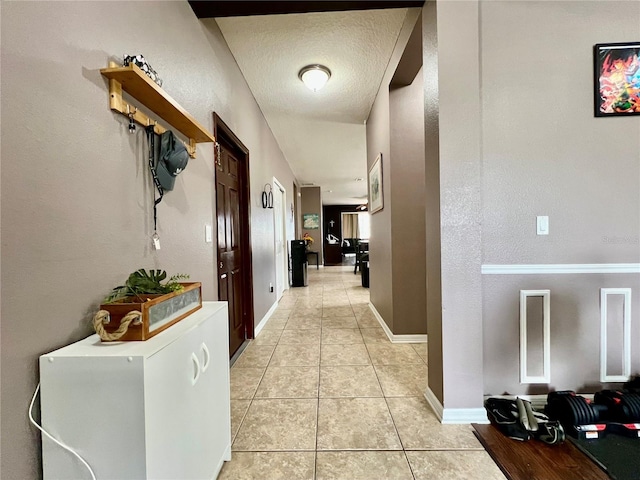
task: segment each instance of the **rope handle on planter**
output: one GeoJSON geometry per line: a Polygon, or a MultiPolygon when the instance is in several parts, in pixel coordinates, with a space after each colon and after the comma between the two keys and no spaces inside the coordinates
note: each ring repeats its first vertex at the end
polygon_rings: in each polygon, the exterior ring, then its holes
{"type": "Polygon", "coordinates": [[[125,335],[128,330],[129,326],[132,322],[135,325],[142,323],[142,312],[133,310],[123,317],[117,330],[112,333],[107,332],[104,327],[104,324],[109,322],[110,316],[109,312],[105,310],[99,310],[95,315],[93,319],[93,325],[96,332],[103,341],[114,341],[118,340],[125,335]]]}

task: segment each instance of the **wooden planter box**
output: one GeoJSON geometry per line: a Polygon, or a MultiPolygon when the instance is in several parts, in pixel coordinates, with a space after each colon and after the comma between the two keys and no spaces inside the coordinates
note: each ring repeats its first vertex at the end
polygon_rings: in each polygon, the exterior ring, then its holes
{"type": "Polygon", "coordinates": [[[147,301],[141,302],[135,297],[126,297],[116,302],[100,305],[100,309],[108,311],[110,316],[110,321],[104,324],[105,331],[111,333],[118,329],[122,318],[132,311],[136,310],[142,312],[142,323],[137,325],[132,322],[129,326],[128,331],[117,341],[141,341],[149,339],[202,307],[201,283],[196,281],[191,283],[181,283],[185,290],[162,295],[155,294],[141,295],[147,301]]]}

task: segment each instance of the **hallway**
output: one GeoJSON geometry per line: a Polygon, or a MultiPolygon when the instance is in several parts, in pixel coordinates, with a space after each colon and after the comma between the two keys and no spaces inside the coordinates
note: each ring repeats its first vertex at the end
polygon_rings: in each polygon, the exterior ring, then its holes
{"type": "Polygon", "coordinates": [[[277,480],[330,479],[405,480],[504,479],[502,474],[475,438],[469,425],[440,425],[423,396],[427,377],[427,344],[391,344],[368,306],[370,291],[360,286],[361,276],[353,274],[353,266],[309,269],[309,287],[286,290],[276,311],[259,335],[247,348],[231,369],[231,383],[233,459],[225,465],[219,478],[224,480],[251,479],[277,480]]]}

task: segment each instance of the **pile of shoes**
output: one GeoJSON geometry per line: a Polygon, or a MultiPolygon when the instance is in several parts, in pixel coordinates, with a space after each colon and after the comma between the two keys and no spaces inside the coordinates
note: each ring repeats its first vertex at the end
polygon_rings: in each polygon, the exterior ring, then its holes
{"type": "Polygon", "coordinates": [[[157,73],[151,66],[147,61],[143,55],[137,54],[139,55],[124,55],[123,62],[123,66],[128,66],[131,64],[135,64],[139,68],[160,87],[162,86],[162,80],[157,73]]]}
{"type": "Polygon", "coordinates": [[[550,445],[558,444],[565,440],[564,430],[560,422],[551,420],[544,414],[533,409],[530,402],[520,398],[513,399],[497,398],[488,398],[484,403],[491,423],[510,438],[522,441],[527,441],[533,438],[550,445]]]}

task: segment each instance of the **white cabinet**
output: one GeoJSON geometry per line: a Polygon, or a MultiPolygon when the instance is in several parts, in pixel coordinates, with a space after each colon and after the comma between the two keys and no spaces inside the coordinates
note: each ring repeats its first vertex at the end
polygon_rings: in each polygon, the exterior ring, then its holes
{"type": "MultiPolygon", "coordinates": [[[[96,335],[40,357],[42,426],[56,438],[76,451],[92,466],[98,480],[127,480],[156,479],[179,480],[208,480],[216,478],[224,461],[231,459],[229,363],[228,344],[228,311],[226,302],[203,302],[203,308],[156,336],[144,342],[102,343],[96,335]]],[[[91,479],[88,471],[74,456],[42,436],[44,479],[91,479]]]]}

